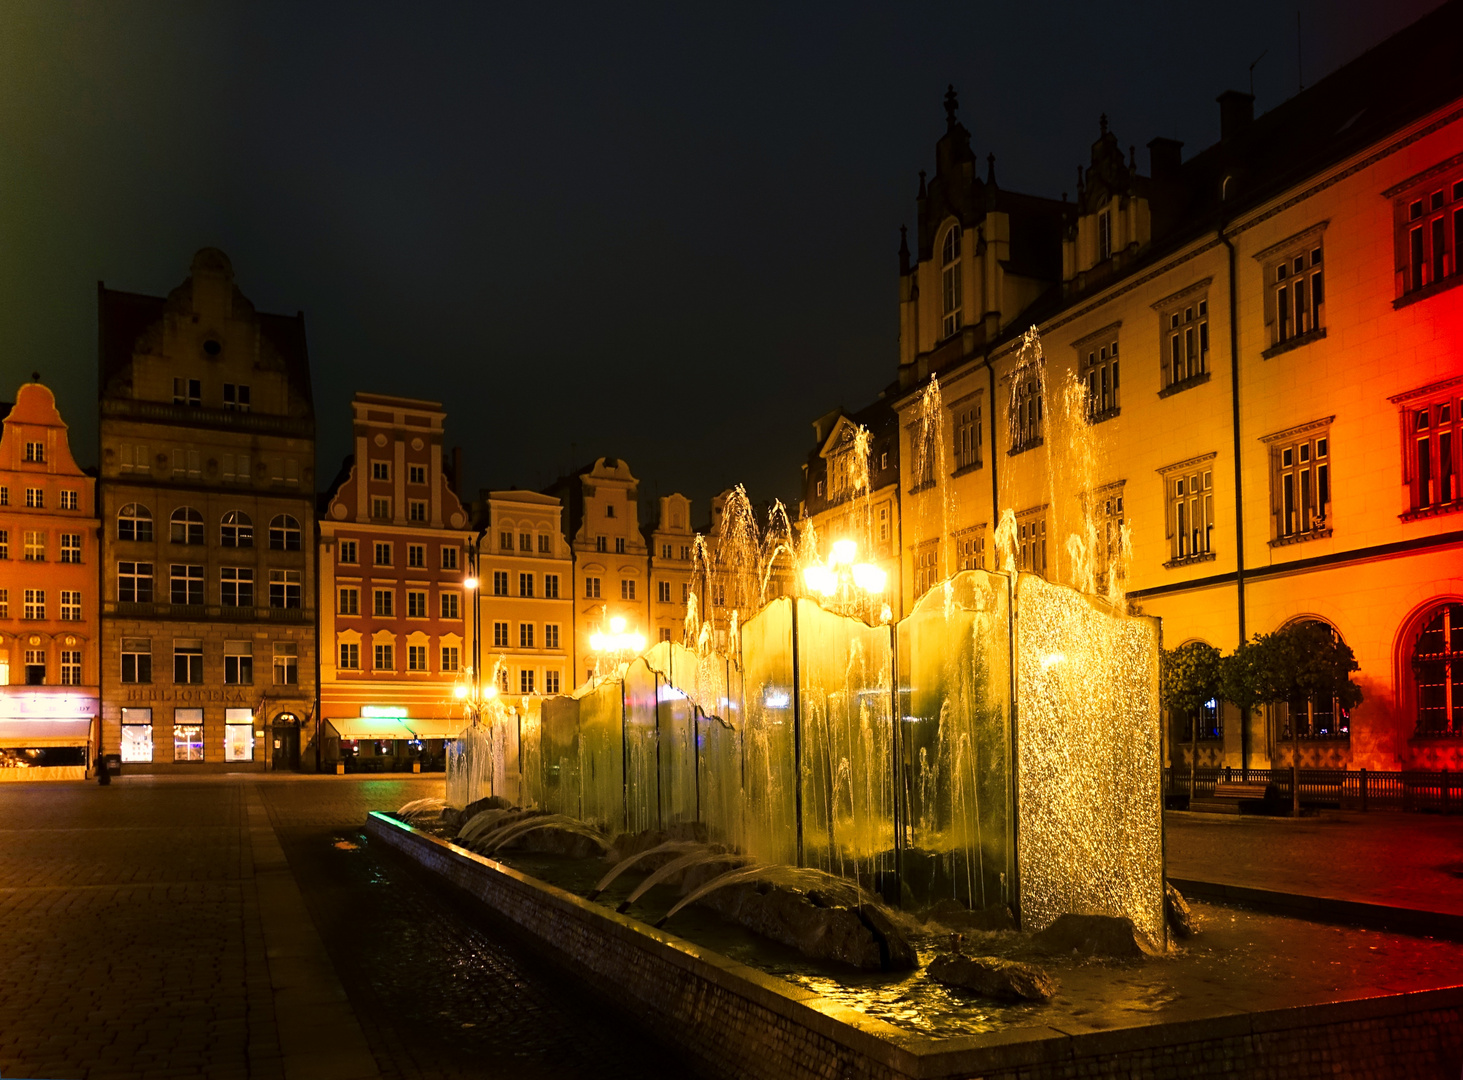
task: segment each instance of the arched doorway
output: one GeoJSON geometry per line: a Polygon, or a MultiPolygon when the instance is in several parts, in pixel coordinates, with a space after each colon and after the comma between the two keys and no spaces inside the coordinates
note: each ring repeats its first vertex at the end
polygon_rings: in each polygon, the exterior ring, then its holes
{"type": "Polygon", "coordinates": [[[284,712],[275,716],[272,723],[272,769],[298,771],[300,763],[300,721],[294,713],[284,712]]]}
{"type": "Polygon", "coordinates": [[[1418,620],[1419,628],[1413,641],[1410,655],[1413,698],[1415,704],[1417,737],[1463,735],[1463,603],[1451,602],[1441,604],[1427,612],[1418,620]]]}

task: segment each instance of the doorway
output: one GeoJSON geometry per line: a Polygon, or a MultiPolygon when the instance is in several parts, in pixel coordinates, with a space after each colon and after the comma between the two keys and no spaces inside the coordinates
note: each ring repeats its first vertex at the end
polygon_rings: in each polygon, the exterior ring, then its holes
{"type": "Polygon", "coordinates": [[[272,729],[272,768],[276,771],[298,771],[300,762],[300,724],[298,719],[293,713],[282,713],[274,718],[272,729]]]}

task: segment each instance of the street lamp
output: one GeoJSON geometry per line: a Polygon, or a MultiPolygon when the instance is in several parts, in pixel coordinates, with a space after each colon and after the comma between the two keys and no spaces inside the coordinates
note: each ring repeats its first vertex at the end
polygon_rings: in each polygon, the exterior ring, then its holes
{"type": "MultiPolygon", "coordinates": [[[[857,562],[857,545],[853,540],[841,539],[833,543],[827,561],[806,566],[803,571],[804,583],[809,592],[828,601],[841,610],[867,601],[870,605],[884,594],[887,584],[887,573],[873,563],[857,562]]],[[[889,622],[892,618],[892,612],[887,602],[881,605],[880,622],[889,622]]]]}
{"type": "Polygon", "coordinates": [[[589,642],[592,651],[602,657],[607,658],[617,667],[628,662],[631,657],[643,651],[646,645],[646,640],[643,634],[628,631],[626,621],[623,617],[615,616],[608,620],[608,632],[602,631],[591,635],[589,642]]]}

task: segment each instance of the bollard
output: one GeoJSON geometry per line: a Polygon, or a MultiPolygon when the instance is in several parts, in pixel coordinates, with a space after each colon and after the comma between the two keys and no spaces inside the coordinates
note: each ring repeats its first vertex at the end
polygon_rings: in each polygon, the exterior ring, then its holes
{"type": "Polygon", "coordinates": [[[1362,812],[1366,812],[1368,807],[1368,795],[1367,786],[1368,776],[1366,767],[1361,767],[1360,772],[1359,788],[1360,794],[1360,808],[1362,812]]]}

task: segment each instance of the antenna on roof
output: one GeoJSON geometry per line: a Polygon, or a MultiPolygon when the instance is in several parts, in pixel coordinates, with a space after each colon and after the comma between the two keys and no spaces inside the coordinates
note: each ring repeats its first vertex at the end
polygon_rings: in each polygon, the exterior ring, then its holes
{"type": "Polygon", "coordinates": [[[1253,80],[1254,70],[1257,65],[1268,53],[1268,47],[1253,61],[1248,65],[1249,75],[1249,92],[1252,98],[1254,95],[1254,84],[1253,80]]]}

